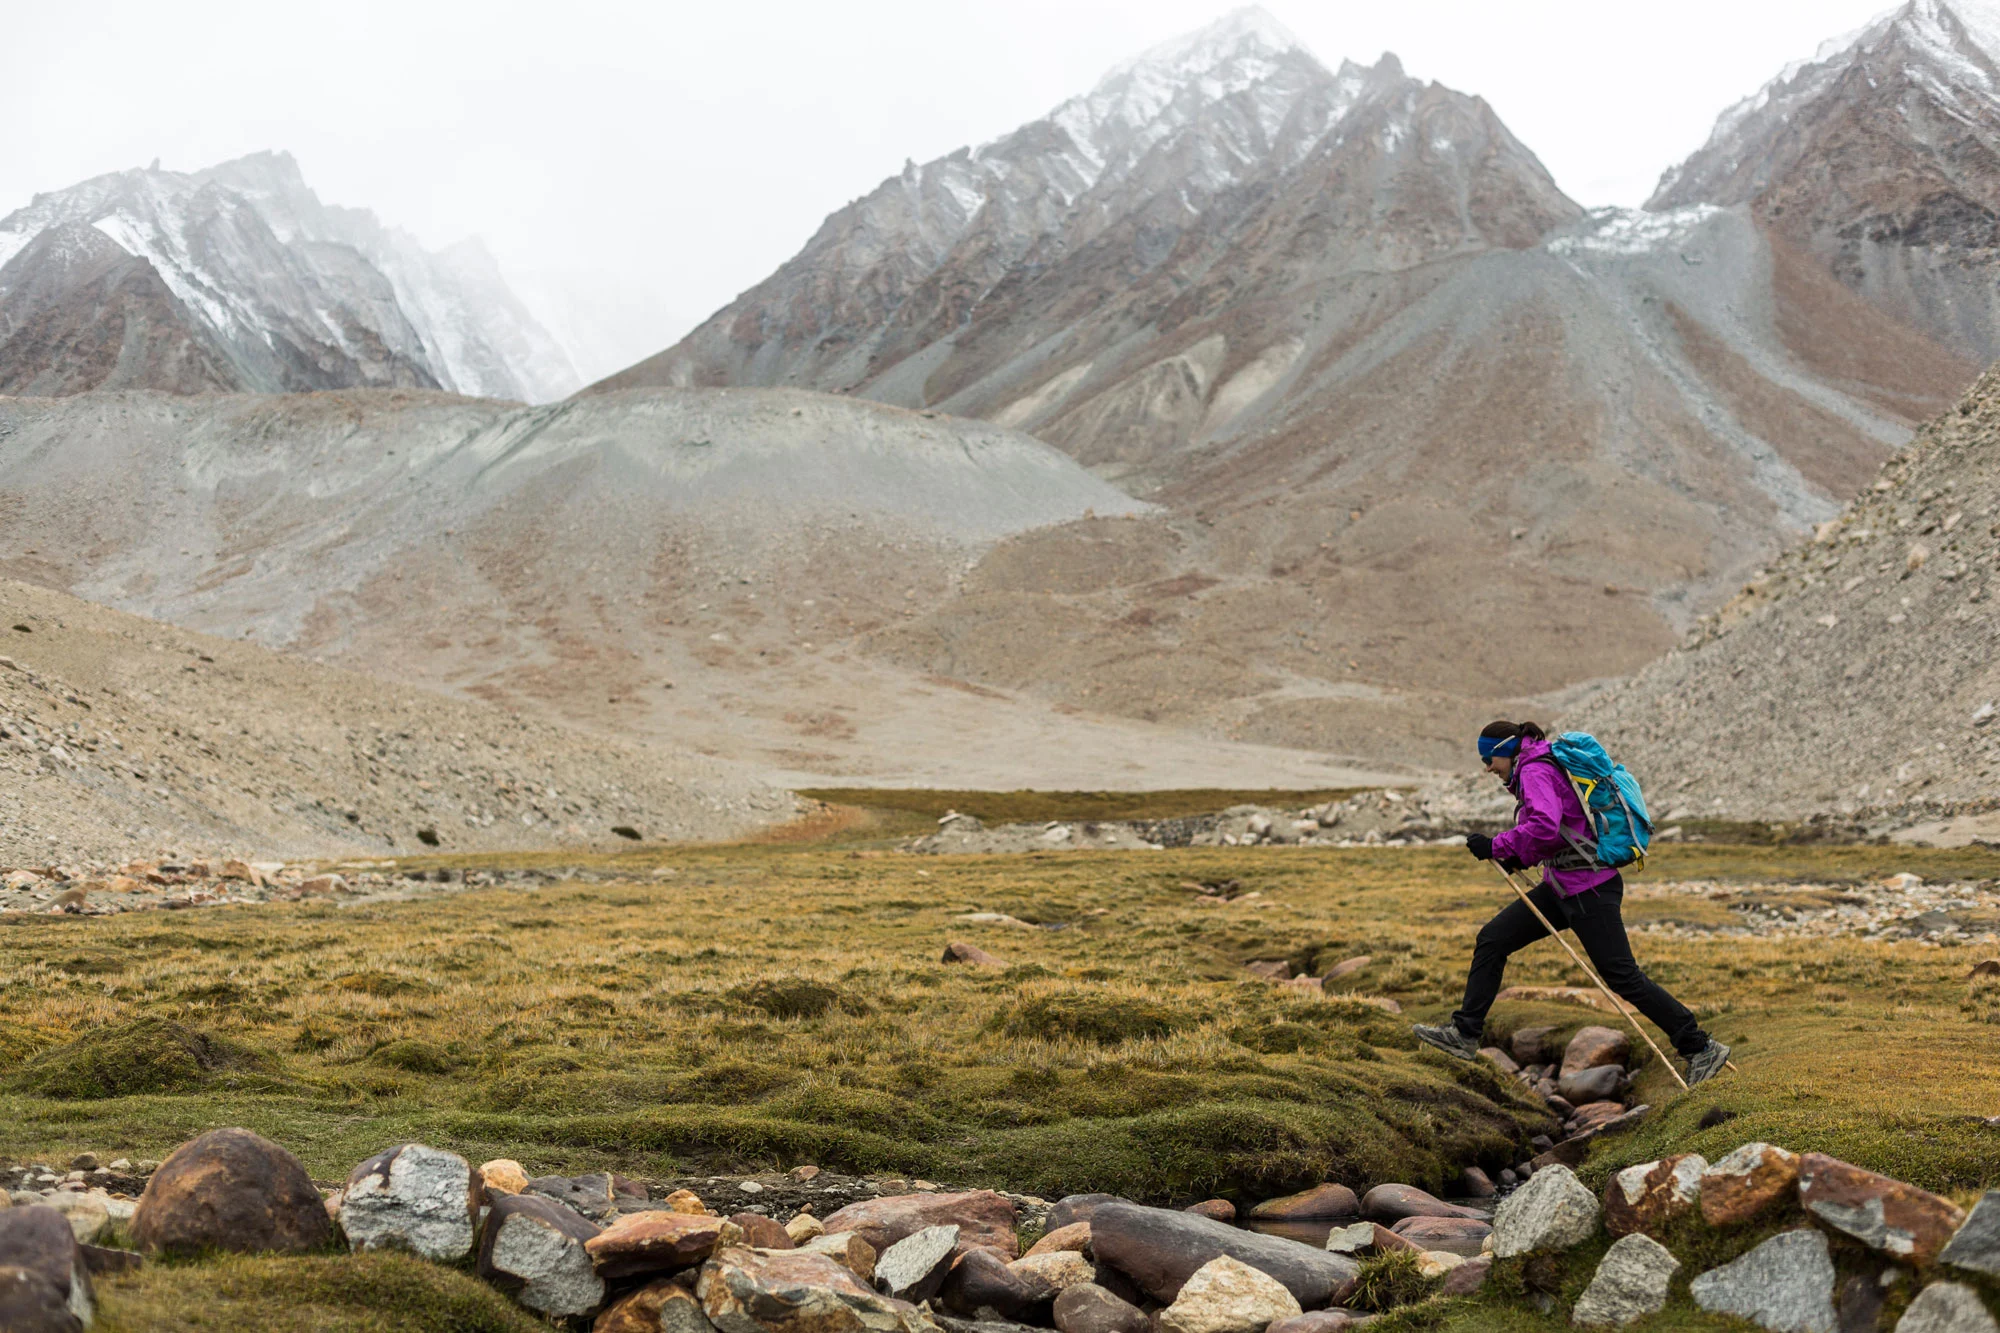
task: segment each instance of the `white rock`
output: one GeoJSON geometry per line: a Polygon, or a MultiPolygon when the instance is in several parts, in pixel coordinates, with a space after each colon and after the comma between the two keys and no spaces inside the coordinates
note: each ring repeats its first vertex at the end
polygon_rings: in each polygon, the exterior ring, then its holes
{"type": "Polygon", "coordinates": [[[1434,1279],[1442,1277],[1467,1261],[1465,1257],[1447,1251],[1426,1251],[1420,1253],[1417,1260],[1419,1273],[1426,1278],[1434,1279]]]}
{"type": "Polygon", "coordinates": [[[1835,1276],[1826,1238],[1818,1231],[1803,1229],[1778,1234],[1732,1262],[1694,1277],[1689,1293],[1704,1311],[1740,1316],[1776,1333],[1835,1333],[1838,1324],[1832,1298],[1835,1276]]]}
{"type": "Polygon", "coordinates": [[[1009,1264],[1009,1269],[1017,1273],[1031,1276],[1047,1284],[1057,1295],[1078,1284],[1095,1282],[1096,1272],[1094,1263],[1078,1251],[1052,1251],[1021,1258],[1009,1264]]]}
{"type": "Polygon", "coordinates": [[[413,1143],[390,1149],[358,1165],[348,1178],[337,1214],[352,1250],[403,1249],[435,1262],[456,1263],[471,1255],[474,1239],[471,1164],[456,1154],[413,1143]]]}
{"type": "Polygon", "coordinates": [[[1566,1250],[1591,1238],[1597,1231],[1600,1207],[1596,1196],[1579,1182],[1568,1167],[1555,1163],[1536,1171],[1529,1181],[1501,1202],[1493,1219],[1493,1254],[1501,1259],[1542,1251],[1566,1250]]]}
{"type": "Polygon", "coordinates": [[[1591,1282],[1574,1307],[1571,1321],[1579,1325],[1621,1326],[1662,1310],[1666,1302],[1671,1278],[1681,1265],[1665,1247],[1642,1233],[1634,1233],[1617,1240],[1604,1255],[1591,1282]]]}
{"type": "Polygon", "coordinates": [[[1972,1289],[1959,1283],[1941,1282],[1926,1287],[1911,1304],[1896,1326],[1896,1333],[2000,1333],[2000,1326],[1972,1289]]]}
{"type": "Polygon", "coordinates": [[[1157,1316],[1160,1333],[1261,1333],[1271,1323],[1303,1313],[1298,1302],[1286,1288],[1274,1278],[1226,1254],[1208,1262],[1191,1275],[1170,1306],[1157,1316]]]}

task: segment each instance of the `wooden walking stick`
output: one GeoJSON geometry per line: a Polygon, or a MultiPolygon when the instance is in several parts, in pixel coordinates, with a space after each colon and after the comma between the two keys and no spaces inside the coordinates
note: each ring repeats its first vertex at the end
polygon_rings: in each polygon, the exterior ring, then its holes
{"type": "Polygon", "coordinates": [[[1688,1090],[1688,1084],[1642,1026],[1636,1015],[1628,1012],[1623,1004],[1532,901],[1511,873],[1495,859],[1491,863],[1502,874],[1521,900],[1611,1003],[1615,1012],[1621,1014],[1661,1060],[1683,1090],[1688,1090]]]}

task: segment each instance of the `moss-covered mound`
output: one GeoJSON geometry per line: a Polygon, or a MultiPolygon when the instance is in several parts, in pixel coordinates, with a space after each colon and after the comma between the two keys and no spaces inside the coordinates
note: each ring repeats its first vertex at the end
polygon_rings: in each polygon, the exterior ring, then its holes
{"type": "Polygon", "coordinates": [[[175,1022],[149,1017],[95,1030],[33,1058],[9,1081],[16,1090],[51,1098],[85,1100],[141,1095],[195,1092],[213,1086],[244,1086],[247,1081],[264,1088],[275,1082],[276,1064],[268,1057],[232,1040],[192,1029],[175,1022]]]}

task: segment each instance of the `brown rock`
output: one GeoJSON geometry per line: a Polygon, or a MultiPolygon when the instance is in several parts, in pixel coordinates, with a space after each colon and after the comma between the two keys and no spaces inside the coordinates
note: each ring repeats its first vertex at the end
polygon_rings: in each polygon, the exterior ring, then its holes
{"type": "Polygon", "coordinates": [[[663,1202],[669,1211],[691,1215],[702,1216],[712,1215],[701,1198],[690,1190],[680,1189],[669,1194],[663,1202]]]}
{"type": "Polygon", "coordinates": [[[744,1212],[730,1216],[730,1220],[742,1230],[744,1243],[755,1248],[786,1250],[796,1248],[796,1241],[785,1227],[766,1215],[744,1212]]]}
{"type": "Polygon", "coordinates": [[[1217,1198],[1207,1200],[1186,1206],[1182,1211],[1224,1222],[1233,1222],[1237,1216],[1236,1206],[1231,1201],[1217,1198]]]}
{"type": "Polygon", "coordinates": [[[1520,1071],[1520,1066],[1507,1052],[1498,1047],[1484,1047],[1479,1049],[1479,1054],[1493,1064],[1505,1075],[1517,1075],[1520,1071]]]}
{"type": "Polygon", "coordinates": [[[957,1225],[960,1229],[956,1252],[960,1255],[971,1249],[990,1249],[1006,1261],[1018,1257],[1017,1214],[1013,1202],[989,1190],[960,1193],[898,1195],[857,1202],[837,1210],[823,1222],[828,1233],[856,1232],[879,1254],[899,1240],[932,1225],[957,1225]]]}
{"type": "Polygon", "coordinates": [[[1415,1187],[1403,1184],[1390,1183],[1375,1186],[1360,1200],[1360,1214],[1368,1219],[1391,1224],[1410,1217],[1445,1217],[1485,1219],[1478,1211],[1444,1202],[1415,1187]]]}
{"type": "Polygon", "coordinates": [[[702,1270],[696,1291],[710,1320],[721,1333],[929,1333],[929,1323],[913,1305],[885,1297],[862,1284],[851,1272],[826,1256],[805,1251],[765,1252],[732,1246],[719,1251],[702,1270]]]}
{"type": "Polygon", "coordinates": [[[592,1333],[713,1333],[713,1327],[696,1296],[672,1279],[662,1279],[639,1289],[620,1299],[599,1315],[592,1327],[592,1333]]]}
{"type": "Polygon", "coordinates": [[[280,1146],[243,1128],[214,1129],[178,1147],[150,1178],[137,1205],[129,1233],[137,1247],[145,1252],[196,1253],[205,1250],[240,1252],[302,1252],[324,1248],[332,1240],[332,1226],[321,1197],[299,1160],[280,1146]]]}
{"type": "Polygon", "coordinates": [[[854,1274],[864,1283],[873,1284],[878,1252],[857,1233],[842,1232],[820,1235],[796,1244],[797,1249],[829,1257],[854,1274]]]}
{"type": "Polygon", "coordinates": [[[1306,1220],[1360,1216],[1362,1206],[1351,1188],[1337,1183],[1325,1183],[1302,1192],[1265,1201],[1254,1206],[1247,1215],[1250,1219],[1269,1220],[1306,1220]]]}
{"type": "Polygon", "coordinates": [[[1421,1217],[1404,1218],[1391,1229],[1393,1233],[1422,1251],[1443,1252],[1469,1257],[1480,1254],[1482,1243],[1492,1230],[1488,1223],[1470,1218],[1421,1217]]]}
{"type": "Polygon", "coordinates": [[[482,1165],[479,1170],[484,1186],[490,1193],[501,1194],[525,1192],[528,1178],[522,1165],[513,1159],[495,1159],[482,1165]]]}
{"type": "Polygon", "coordinates": [[[793,1167],[787,1174],[789,1179],[796,1183],[808,1183],[821,1174],[821,1169],[815,1165],[805,1164],[793,1167]]]}
{"type": "Polygon", "coordinates": [[[1911,1185],[1860,1168],[1822,1154],[1804,1154],[1798,1161],[1798,1192],[1801,1205],[1817,1219],[1893,1257],[1918,1266],[1930,1265],[1966,1218],[1964,1210],[1949,1201],[1911,1185]]]}
{"type": "Polygon", "coordinates": [[[1476,1293],[1482,1288],[1491,1270],[1492,1261],[1489,1256],[1472,1257],[1446,1274],[1436,1293],[1444,1297],[1468,1296],[1476,1293]]]}
{"type": "MultiPolygon", "coordinates": [[[[584,1240],[584,1248],[599,1276],[613,1280],[672,1271],[701,1263],[710,1256],[722,1241],[722,1219],[657,1210],[624,1214],[616,1218],[602,1231],[584,1240]]],[[[789,1235],[784,1248],[792,1248],[789,1235]]]]}
{"type": "Polygon", "coordinates": [[[1323,981],[1331,981],[1345,977],[1372,964],[1372,957],[1364,955],[1351,958],[1334,965],[1323,977],[1323,981]]]}
{"type": "Polygon", "coordinates": [[[1986,959],[1974,964],[1967,975],[1967,980],[1989,976],[2000,976],[2000,959],[1986,959]]]}
{"type": "Polygon", "coordinates": [[[1056,1251],[1073,1251],[1086,1254],[1090,1253],[1090,1224],[1086,1221],[1072,1223],[1047,1233],[1032,1246],[1023,1258],[1056,1251]]]}
{"type": "Polygon", "coordinates": [[[1065,1289],[1053,1302],[1053,1320],[1060,1333],[1152,1333],[1151,1321],[1138,1308],[1096,1284],[1082,1284],[1065,1289]]]}
{"type": "Polygon", "coordinates": [[[982,1309],[990,1309],[1006,1320],[1021,1322],[1036,1318],[1058,1292],[1046,1280],[1031,1272],[1016,1272],[992,1250],[972,1250],[960,1256],[945,1277],[939,1296],[945,1307],[968,1318],[976,1318],[982,1309]]]}
{"type": "Polygon", "coordinates": [[[1561,1065],[1561,1074],[1567,1075],[1602,1066],[1613,1065],[1623,1068],[1627,1062],[1631,1051],[1630,1037],[1624,1030],[1588,1024],[1576,1032],[1566,1046],[1561,1065]]]}
{"type": "Polygon", "coordinates": [[[1658,1240],[1668,1225],[1699,1207],[1703,1175],[1709,1165],[1700,1154],[1681,1154],[1619,1170],[1606,1183],[1602,1199],[1604,1226],[1615,1239],[1638,1231],[1658,1240]]]}
{"type": "Polygon", "coordinates": [[[1461,1176],[1461,1190],[1464,1195],[1475,1198],[1485,1199],[1494,1197],[1497,1193],[1497,1188],[1492,1179],[1478,1166],[1469,1166],[1464,1169],[1461,1176]]]}
{"type": "Polygon", "coordinates": [[[1742,1145],[1705,1169],[1699,1184],[1699,1203],[1705,1220],[1712,1226],[1735,1226],[1755,1218],[1771,1206],[1793,1195],[1798,1179],[1798,1157],[1783,1149],[1767,1143],[1753,1142],[1742,1145]]]}
{"type": "Polygon", "coordinates": [[[0,1329],[37,1333],[43,1330],[80,1330],[94,1312],[94,1295],[87,1263],[68,1222],[51,1208],[25,1206],[0,1213],[0,1329]]]}
{"type": "Polygon", "coordinates": [[[824,1224],[813,1214],[801,1211],[785,1224],[785,1230],[795,1246],[824,1234],[824,1224]]]}
{"type": "Polygon", "coordinates": [[[972,944],[961,942],[949,942],[945,947],[941,961],[948,964],[962,964],[990,968],[1004,968],[1009,964],[997,956],[972,944]]]}
{"type": "Polygon", "coordinates": [[[297,885],[296,892],[301,896],[332,896],[346,891],[347,886],[344,878],[336,874],[325,874],[304,880],[297,885]]]}
{"type": "Polygon", "coordinates": [[[1256,976],[1269,981],[1282,982],[1290,980],[1293,974],[1291,964],[1285,960],[1271,960],[1269,961],[1253,961],[1245,965],[1247,970],[1256,976]]]}
{"type": "Polygon", "coordinates": [[[1558,1165],[1573,1169],[1582,1165],[1588,1157],[1590,1139],[1585,1136],[1577,1136],[1566,1140],[1539,1154],[1529,1162],[1533,1172],[1537,1172],[1549,1166],[1558,1165]]]}

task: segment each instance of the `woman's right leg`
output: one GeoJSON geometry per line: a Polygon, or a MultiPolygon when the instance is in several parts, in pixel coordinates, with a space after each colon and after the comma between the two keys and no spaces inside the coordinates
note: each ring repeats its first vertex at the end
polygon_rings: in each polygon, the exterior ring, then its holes
{"type": "MultiPolygon", "coordinates": [[[[1481,929],[1476,939],[1462,1006],[1453,1016],[1453,1023],[1459,1032],[1477,1042],[1482,1036],[1487,1013],[1501,989],[1507,957],[1550,933],[1519,898],[1504,908],[1481,929]]],[[[1551,922],[1562,920],[1562,909],[1553,888],[1543,884],[1530,892],[1529,898],[1551,922]]]]}

